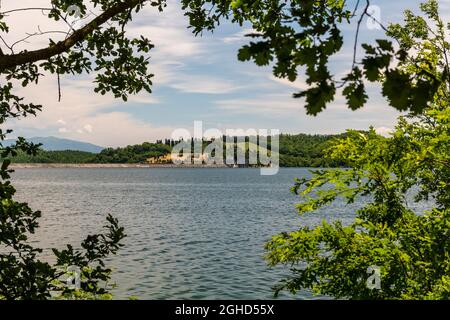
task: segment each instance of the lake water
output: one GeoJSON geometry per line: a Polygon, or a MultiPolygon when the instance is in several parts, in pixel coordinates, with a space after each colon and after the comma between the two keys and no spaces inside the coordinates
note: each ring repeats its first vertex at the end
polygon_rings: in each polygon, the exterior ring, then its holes
{"type": "MultiPolygon", "coordinates": [[[[271,236],[283,231],[291,231],[301,226],[318,224],[324,218],[350,220],[357,204],[347,206],[337,203],[331,208],[301,217],[297,215],[294,206],[299,199],[290,192],[295,178],[309,175],[307,169],[281,169],[276,176],[261,176],[258,169],[193,169],[184,168],[124,169],[19,169],[13,175],[13,181],[18,191],[17,198],[42,211],[41,226],[33,239],[45,250],[45,259],[51,259],[51,248],[63,248],[67,242],[76,246],[87,234],[100,232],[108,212],[117,217],[128,235],[120,252],[108,261],[114,270],[113,278],[118,287],[114,291],[115,298],[125,299],[130,296],[137,296],[141,299],[262,299],[273,298],[272,286],[288,273],[288,268],[280,267],[269,269],[264,259],[264,244],[271,236]]],[[[302,292],[294,298],[311,298],[309,292],[302,292]]],[[[288,293],[279,298],[292,298],[288,293]]]]}

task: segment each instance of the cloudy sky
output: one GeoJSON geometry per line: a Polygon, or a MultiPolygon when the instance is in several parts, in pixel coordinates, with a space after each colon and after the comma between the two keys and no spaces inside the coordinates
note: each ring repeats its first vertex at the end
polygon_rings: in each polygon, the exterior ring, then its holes
{"type": "MultiPolygon", "coordinates": [[[[36,117],[9,123],[17,135],[28,137],[39,136],[54,136],[85,141],[105,146],[123,146],[170,136],[172,131],[178,128],[191,129],[195,120],[203,121],[205,128],[243,128],[273,128],[289,133],[339,133],[348,128],[365,129],[372,125],[382,132],[392,128],[398,113],[386,104],[376,87],[370,87],[371,98],[367,107],[355,112],[348,110],[340,98],[317,117],[307,116],[304,110],[302,100],[290,98],[292,94],[305,88],[302,75],[295,83],[273,77],[270,68],[257,67],[251,62],[243,63],[236,60],[237,50],[247,41],[244,36],[249,28],[224,23],[212,34],[205,34],[201,37],[194,37],[187,28],[187,20],[183,15],[178,1],[168,0],[168,6],[162,14],[150,7],[139,13],[127,30],[131,36],[143,35],[152,40],[156,47],[151,54],[151,72],[155,74],[152,94],[141,94],[131,98],[127,104],[108,96],[95,95],[93,91],[92,76],[62,77],[62,101],[58,102],[57,78],[52,75],[44,77],[38,85],[21,89],[19,93],[25,96],[27,100],[45,105],[43,111],[36,117]]],[[[59,27],[51,23],[39,12],[21,12],[7,17],[12,32],[4,37],[10,43],[38,30],[54,30],[59,27]]],[[[380,8],[383,23],[400,20],[405,7],[418,7],[419,0],[402,0],[394,1],[380,0],[374,1],[380,8]]],[[[347,43],[346,50],[333,59],[333,70],[338,74],[350,66],[355,25],[345,28],[347,43]]],[[[50,0],[1,0],[1,11],[25,7],[47,7],[50,0]]],[[[15,49],[27,48],[31,49],[45,46],[48,42],[48,35],[20,45],[15,49]]],[[[361,41],[368,41],[384,36],[381,31],[364,27],[361,41]]],[[[450,0],[440,0],[444,15],[450,22],[450,0]]]]}

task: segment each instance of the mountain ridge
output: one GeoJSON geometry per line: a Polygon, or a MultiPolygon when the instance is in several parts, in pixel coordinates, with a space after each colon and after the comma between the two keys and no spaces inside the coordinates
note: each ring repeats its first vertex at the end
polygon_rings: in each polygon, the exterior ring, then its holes
{"type": "MultiPolygon", "coordinates": [[[[37,137],[27,138],[26,140],[33,143],[38,144],[38,143],[42,144],[41,148],[46,151],[64,151],[68,150],[88,152],[95,153],[99,153],[106,148],[91,143],[75,140],[55,137],[53,136],[46,137],[37,137]]],[[[7,139],[1,143],[5,146],[9,146],[15,143],[15,139],[7,139]]]]}

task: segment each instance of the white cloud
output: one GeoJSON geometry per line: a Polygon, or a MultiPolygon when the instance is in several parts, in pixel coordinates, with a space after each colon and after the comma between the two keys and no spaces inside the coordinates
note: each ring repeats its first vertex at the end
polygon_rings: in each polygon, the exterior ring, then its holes
{"type": "Polygon", "coordinates": [[[167,0],[167,6],[162,13],[151,6],[147,6],[134,17],[134,21],[127,26],[126,31],[129,36],[136,37],[143,36],[149,38],[155,47],[151,52],[151,61],[157,64],[163,63],[167,61],[174,61],[178,62],[183,61],[187,58],[200,58],[208,52],[208,44],[200,38],[195,37],[190,30],[187,29],[188,23],[188,18],[184,16],[179,3],[174,0],[167,0]]]}
{"type": "Polygon", "coordinates": [[[92,125],[88,124],[86,124],[86,126],[85,124],[83,128],[86,132],[91,133],[92,133],[93,129],[92,125]]]}
{"type": "Polygon", "coordinates": [[[143,104],[147,105],[152,104],[158,104],[162,101],[159,98],[153,95],[146,93],[139,93],[141,94],[129,96],[128,102],[130,103],[139,104],[143,104]]]}
{"type": "Polygon", "coordinates": [[[230,81],[218,79],[213,77],[207,76],[191,75],[193,76],[189,76],[178,78],[178,80],[173,82],[170,86],[183,92],[195,93],[216,94],[223,94],[232,92],[242,88],[230,81]]]}
{"type": "MultiPolygon", "coordinates": [[[[37,117],[29,117],[8,122],[8,126],[14,129],[16,135],[31,136],[44,136],[60,134],[67,138],[85,141],[105,146],[119,146],[125,144],[141,143],[144,139],[151,141],[157,138],[162,129],[143,122],[126,113],[109,112],[112,107],[126,105],[120,100],[115,99],[109,95],[104,96],[93,93],[92,77],[86,77],[62,79],[62,100],[58,103],[57,88],[54,77],[46,76],[41,79],[39,85],[32,85],[26,88],[20,88],[17,92],[22,96],[26,96],[26,101],[30,101],[44,105],[43,110],[37,114],[37,117]]],[[[160,100],[145,94],[144,96],[130,97],[128,104],[136,103],[145,104],[156,103],[160,100]]]]}
{"type": "Polygon", "coordinates": [[[108,113],[104,113],[91,116],[84,119],[80,119],[79,121],[88,121],[95,130],[95,134],[86,136],[79,132],[73,132],[70,134],[70,138],[75,139],[81,139],[100,145],[107,147],[112,146],[112,147],[123,146],[130,144],[141,143],[145,141],[154,141],[161,138],[170,136],[170,135],[174,128],[168,127],[157,127],[134,118],[125,112],[112,112],[108,113]]]}
{"type": "MultiPolygon", "coordinates": [[[[349,127],[366,128],[371,124],[378,128],[392,126],[398,114],[378,100],[357,112],[348,111],[343,101],[338,101],[317,117],[306,116],[303,100],[291,99],[291,93],[306,89],[306,84],[301,80],[292,83],[285,79],[279,79],[271,76],[271,67],[259,68],[252,63],[232,65],[236,61],[235,49],[252,29],[245,29],[229,36],[214,38],[207,36],[196,38],[187,27],[187,19],[180,8],[179,1],[169,0],[167,8],[161,13],[149,6],[135,16],[127,31],[132,36],[147,36],[156,46],[150,53],[150,72],[155,73],[153,89],[156,95],[144,93],[129,98],[128,105],[138,104],[142,107],[155,108],[162,102],[167,102],[161,94],[168,94],[162,89],[171,88],[184,93],[227,94],[245,91],[245,96],[233,95],[219,101],[206,101],[216,106],[209,116],[215,119],[225,115],[220,121],[230,123],[246,121],[252,127],[260,125],[255,118],[281,122],[281,129],[296,123],[295,131],[324,132],[336,132],[349,127]],[[224,58],[233,59],[230,64],[223,62],[224,58]]],[[[149,124],[128,113],[125,104],[109,95],[102,96],[93,93],[93,76],[62,77],[62,101],[58,103],[57,81],[55,75],[43,77],[38,85],[18,90],[30,102],[43,104],[44,108],[37,118],[29,118],[10,123],[16,128],[31,135],[56,133],[65,128],[64,136],[79,139],[106,146],[117,146],[170,136],[171,126],[149,124]],[[121,105],[125,105],[123,112],[111,111],[121,105]],[[91,129],[85,129],[88,123],[91,129]]],[[[49,23],[49,19],[37,12],[23,12],[10,19],[12,30],[7,36],[8,41],[22,37],[39,26],[44,30],[48,30],[66,26],[53,22],[49,23]]],[[[50,6],[50,0],[3,0],[2,9],[32,6],[50,6]]],[[[48,36],[36,38],[18,48],[33,48],[47,46],[48,36]]],[[[343,62],[352,62],[348,50],[335,57],[339,68],[343,62]]],[[[175,96],[167,99],[175,104],[181,100],[175,96]]],[[[168,119],[170,111],[166,111],[168,119]]]]}
{"type": "Polygon", "coordinates": [[[299,79],[295,80],[297,81],[292,82],[287,79],[283,78],[278,78],[270,74],[269,79],[279,84],[293,88],[300,91],[305,90],[309,88],[309,85],[305,82],[299,79]]]}
{"type": "Polygon", "coordinates": [[[330,133],[343,132],[347,129],[353,128],[354,129],[366,130],[371,126],[382,128],[384,126],[384,132],[388,132],[389,128],[394,126],[400,113],[379,99],[371,99],[365,107],[356,111],[349,110],[343,98],[338,98],[335,102],[328,105],[326,110],[320,113],[316,117],[305,114],[304,99],[295,99],[284,94],[265,94],[255,98],[227,99],[216,101],[216,105],[224,112],[222,119],[226,117],[237,117],[236,123],[239,122],[253,120],[254,123],[276,123],[279,129],[284,132],[289,131],[295,133],[301,132],[318,133],[330,133]],[[298,123],[293,128],[292,123],[298,123]],[[290,120],[288,123],[286,119],[290,120]]]}
{"type": "Polygon", "coordinates": [[[222,41],[226,44],[236,43],[247,42],[250,38],[246,36],[252,33],[253,33],[257,32],[253,29],[251,28],[246,28],[232,35],[228,36],[222,38],[222,41]]]}
{"type": "Polygon", "coordinates": [[[388,128],[383,126],[381,127],[379,127],[375,129],[376,133],[380,135],[387,136],[389,136],[393,131],[393,129],[392,128],[388,128]]]}
{"type": "Polygon", "coordinates": [[[227,94],[242,89],[243,86],[230,80],[210,75],[200,74],[197,72],[188,71],[185,64],[183,63],[171,60],[151,66],[152,72],[155,73],[154,84],[156,90],[161,86],[169,87],[183,92],[190,93],[215,94],[227,94]]]}
{"type": "Polygon", "coordinates": [[[258,98],[236,99],[229,99],[216,101],[216,103],[220,109],[239,114],[255,114],[265,116],[277,116],[289,114],[293,114],[297,111],[301,110],[302,106],[299,100],[295,100],[283,94],[273,94],[269,95],[265,95],[258,98]]]}
{"type": "MultiPolygon", "coordinates": [[[[10,27],[10,32],[2,35],[5,41],[10,45],[19,40],[25,38],[28,34],[36,32],[40,30],[44,31],[55,30],[67,30],[61,22],[59,23],[51,21],[38,10],[32,10],[28,11],[20,11],[9,14],[3,19],[10,27]]],[[[1,8],[3,12],[18,8],[37,7],[51,7],[50,1],[40,0],[24,0],[19,2],[11,0],[5,0],[1,2],[1,8]]],[[[47,45],[49,43],[48,39],[51,38],[59,39],[64,36],[58,34],[48,34],[37,37],[31,37],[25,42],[20,42],[13,48],[17,52],[26,48],[33,48],[33,49],[47,45]]],[[[6,54],[9,51],[4,45],[3,49],[6,54]]]]}
{"type": "Polygon", "coordinates": [[[204,51],[201,46],[192,34],[176,27],[162,27],[149,25],[149,26],[130,27],[128,30],[128,34],[135,37],[142,35],[149,38],[155,46],[152,52],[154,59],[160,58],[181,58],[198,55],[204,51]]]}
{"type": "Polygon", "coordinates": [[[74,117],[71,121],[71,128],[63,127],[56,127],[49,124],[45,124],[40,120],[43,118],[49,119],[50,115],[46,113],[36,118],[23,119],[16,123],[12,124],[18,135],[23,135],[24,132],[28,133],[27,136],[42,136],[53,135],[52,132],[56,132],[63,135],[67,138],[89,142],[104,146],[110,146],[114,147],[141,143],[145,141],[153,141],[170,136],[174,128],[166,126],[155,126],[149,123],[139,120],[124,112],[107,112],[103,113],[74,117]]]}

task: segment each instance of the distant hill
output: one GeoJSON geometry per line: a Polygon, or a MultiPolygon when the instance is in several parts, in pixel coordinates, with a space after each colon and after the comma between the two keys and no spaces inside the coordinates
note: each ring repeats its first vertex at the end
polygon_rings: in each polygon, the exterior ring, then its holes
{"type": "MultiPolygon", "coordinates": [[[[346,159],[337,160],[326,158],[324,154],[324,150],[331,146],[336,139],[345,137],[345,134],[325,135],[297,134],[281,134],[279,137],[279,154],[281,167],[341,167],[347,165],[346,159]]],[[[141,163],[145,162],[147,158],[163,156],[171,152],[174,142],[166,138],[164,144],[161,140],[154,144],[149,142],[138,145],[134,145],[123,148],[107,148],[93,158],[92,162],[103,163],[141,163]]],[[[249,148],[249,142],[242,142],[237,144],[237,147],[248,152],[249,148]]],[[[205,147],[208,142],[203,142],[205,147]]]]}
{"type": "MultiPolygon", "coordinates": [[[[33,143],[41,143],[42,147],[41,148],[47,151],[62,151],[67,150],[80,151],[94,153],[99,153],[105,148],[90,143],[82,142],[68,139],[64,139],[55,137],[34,137],[26,140],[33,143]]],[[[3,141],[4,146],[10,145],[14,143],[13,139],[3,141]]]]}
{"type": "MultiPolygon", "coordinates": [[[[43,143],[44,147],[44,151],[40,151],[36,156],[30,156],[21,152],[11,160],[15,163],[122,163],[145,163],[148,158],[162,157],[170,153],[175,142],[168,139],[163,143],[160,141],[153,143],[146,142],[142,144],[135,145],[119,148],[103,148],[88,143],[52,137],[46,138],[32,138],[27,140],[37,143],[43,143]]],[[[347,159],[336,160],[325,157],[324,150],[331,146],[337,138],[343,138],[347,134],[329,135],[289,134],[281,134],[279,137],[279,155],[281,167],[339,167],[348,166],[347,159]]],[[[246,155],[249,151],[249,141],[238,143],[236,147],[246,151],[246,155]]],[[[209,143],[205,140],[204,147],[209,143]]],[[[226,151],[222,154],[226,155],[226,151]]]]}

